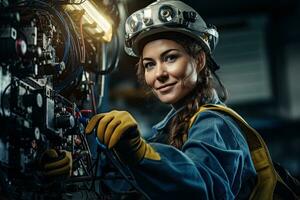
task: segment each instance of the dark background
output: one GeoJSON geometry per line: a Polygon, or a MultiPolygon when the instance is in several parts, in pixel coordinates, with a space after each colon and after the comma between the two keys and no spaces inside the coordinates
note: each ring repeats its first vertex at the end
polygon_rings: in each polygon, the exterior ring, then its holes
{"type": "MultiPolygon", "coordinates": [[[[298,81],[300,77],[300,28],[299,24],[300,16],[300,1],[294,0],[239,0],[221,1],[213,0],[199,1],[185,0],[185,2],[196,9],[206,22],[217,26],[220,36],[219,43],[214,54],[216,61],[222,66],[219,75],[227,88],[229,93],[228,105],[232,107],[238,112],[255,128],[259,131],[267,143],[274,161],[278,162],[300,178],[300,162],[299,158],[300,150],[300,122],[300,85],[298,81]]],[[[170,107],[166,105],[162,105],[149,94],[137,83],[135,73],[135,65],[138,60],[128,56],[122,51],[118,70],[108,77],[109,83],[108,92],[110,96],[106,99],[107,105],[106,110],[115,109],[130,110],[140,123],[140,128],[145,136],[149,135],[151,126],[162,119],[170,107]]],[[[127,15],[147,5],[153,1],[127,0],[119,7],[123,24],[127,15]]],[[[124,27],[122,23],[119,30],[122,38],[124,27]]]]}

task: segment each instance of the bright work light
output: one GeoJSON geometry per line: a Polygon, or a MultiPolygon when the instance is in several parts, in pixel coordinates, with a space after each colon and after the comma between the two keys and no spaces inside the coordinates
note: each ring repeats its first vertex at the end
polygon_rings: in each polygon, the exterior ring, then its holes
{"type": "Polygon", "coordinates": [[[85,1],[79,5],[68,5],[66,6],[67,10],[74,11],[84,11],[83,18],[83,24],[86,30],[90,33],[94,35],[101,34],[104,41],[108,42],[111,40],[112,36],[112,21],[107,17],[103,15],[98,7],[90,1],[85,1]]]}

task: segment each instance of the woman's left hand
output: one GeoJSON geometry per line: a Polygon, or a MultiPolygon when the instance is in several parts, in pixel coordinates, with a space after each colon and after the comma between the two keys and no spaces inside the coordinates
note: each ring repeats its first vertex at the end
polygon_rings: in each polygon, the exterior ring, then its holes
{"type": "Polygon", "coordinates": [[[71,152],[65,151],[58,151],[54,149],[48,149],[42,154],[39,160],[39,165],[41,169],[44,176],[49,178],[53,177],[66,176],[70,176],[72,172],[72,156],[71,152]]]}

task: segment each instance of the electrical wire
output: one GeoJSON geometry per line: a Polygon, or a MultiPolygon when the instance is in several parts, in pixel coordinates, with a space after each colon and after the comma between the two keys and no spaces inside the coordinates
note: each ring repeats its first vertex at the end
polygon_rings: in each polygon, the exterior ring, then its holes
{"type": "Polygon", "coordinates": [[[96,101],[95,94],[94,90],[93,85],[92,83],[88,84],[90,85],[91,94],[92,102],[92,106],[94,115],[97,114],[97,109],[96,104],[97,106],[96,101]]]}
{"type": "MultiPolygon", "coordinates": [[[[62,60],[65,64],[65,65],[70,67],[68,68],[67,69],[68,73],[72,73],[66,77],[64,77],[64,81],[63,81],[53,87],[56,89],[60,92],[73,82],[75,80],[80,80],[75,78],[82,76],[81,69],[78,70],[78,68],[74,70],[74,65],[75,67],[78,62],[79,64],[78,59],[81,52],[78,51],[80,51],[80,47],[79,42],[74,39],[75,38],[78,40],[77,36],[74,37],[73,34],[71,34],[70,27],[73,28],[72,33],[75,33],[76,30],[75,30],[73,22],[70,18],[70,17],[67,13],[63,13],[44,1],[35,0],[30,2],[30,5],[28,2],[27,6],[36,10],[47,11],[58,19],[58,20],[55,21],[62,27],[64,40],[64,51],[62,60]],[[70,19],[67,21],[70,23],[67,23],[66,19],[70,19]],[[64,14],[67,18],[63,17],[64,14]]],[[[25,1],[21,2],[22,3],[25,1]]]]}
{"type": "Polygon", "coordinates": [[[109,150],[106,146],[101,143],[97,137],[96,136],[96,140],[98,145],[104,152],[107,157],[118,170],[128,183],[136,190],[144,196],[147,200],[151,200],[151,199],[138,185],[135,181],[131,180],[130,180],[128,176],[124,170],[125,169],[124,165],[120,160],[116,159],[116,155],[113,151],[109,150]]]}
{"type": "MultiPolygon", "coordinates": [[[[40,9],[40,7],[46,10],[59,19],[58,21],[61,26],[66,34],[63,34],[64,39],[65,43],[65,46],[62,60],[66,65],[71,67],[71,68],[76,65],[78,56],[79,55],[78,50],[78,43],[77,46],[73,35],[73,33],[76,31],[72,20],[70,20],[70,16],[66,13],[63,13],[50,5],[51,4],[45,3],[46,2],[35,0],[37,1],[32,1],[37,4],[38,8],[36,9],[40,9]],[[72,32],[70,31],[70,27],[74,28],[73,29],[72,32]],[[65,20],[69,18],[68,22],[65,20]],[[67,18],[64,17],[65,14],[67,18]]],[[[72,71],[74,70],[70,70],[68,71],[72,71]]]]}
{"type": "Polygon", "coordinates": [[[72,58],[73,63],[72,63],[71,67],[73,67],[77,65],[81,60],[82,53],[81,48],[81,43],[77,34],[77,30],[73,21],[71,17],[68,13],[65,13],[65,15],[66,15],[70,25],[71,25],[72,30],[71,35],[72,48],[72,52],[74,52],[74,54],[72,58]],[[79,58],[81,59],[78,59],[79,58]]]}
{"type": "Polygon", "coordinates": [[[112,51],[114,54],[115,55],[111,62],[109,66],[113,67],[112,68],[112,71],[116,69],[118,67],[119,61],[120,56],[119,58],[119,56],[121,52],[120,43],[119,37],[120,37],[118,32],[116,32],[116,34],[114,38],[113,49],[112,51]],[[116,51],[117,53],[114,52],[116,51]]]}
{"type": "MultiPolygon", "coordinates": [[[[71,43],[70,48],[71,54],[70,61],[68,65],[69,66],[68,71],[70,74],[63,78],[66,80],[70,80],[68,81],[60,82],[57,86],[57,88],[61,91],[67,87],[67,86],[72,84],[76,79],[78,84],[80,79],[82,75],[83,69],[83,66],[78,65],[78,63],[84,63],[84,61],[82,62],[83,53],[85,56],[85,47],[81,49],[81,42],[77,34],[77,30],[74,23],[72,19],[68,13],[65,13],[66,16],[69,23],[69,25],[72,31],[71,32],[70,39],[71,43]],[[75,73],[78,72],[78,67],[82,69],[81,73],[75,73]]],[[[83,38],[83,33],[81,37],[83,38]]]]}
{"type": "Polygon", "coordinates": [[[63,0],[59,1],[56,1],[52,2],[60,5],[68,4],[75,5],[79,5],[87,1],[88,0],[80,0],[80,2],[75,2],[75,0],[63,0]]]}
{"type": "Polygon", "coordinates": [[[85,49],[85,43],[83,35],[83,14],[80,19],[80,34],[82,46],[81,45],[82,51],[81,63],[84,63],[85,61],[86,54],[85,49]]]}
{"type": "MultiPolygon", "coordinates": [[[[100,159],[100,154],[101,150],[97,145],[97,154],[95,163],[94,167],[95,166],[94,174],[93,177],[98,177],[97,176],[98,170],[98,167],[100,159]]],[[[91,186],[90,190],[91,188],[91,191],[93,187],[95,190],[95,183],[96,179],[94,178],[93,178],[91,186]]]]}
{"type": "Polygon", "coordinates": [[[120,44],[119,39],[119,35],[117,32],[116,34],[113,38],[113,47],[111,53],[115,54],[114,55],[112,59],[111,59],[109,64],[108,65],[107,69],[99,71],[99,74],[102,75],[106,75],[112,72],[118,67],[119,61],[119,56],[121,52],[120,44]]]}
{"type": "Polygon", "coordinates": [[[80,66],[80,67],[76,69],[68,76],[64,78],[64,80],[54,86],[54,90],[55,90],[59,93],[66,88],[66,87],[71,85],[74,80],[82,75],[83,71],[84,71],[82,66],[80,66]]]}
{"type": "Polygon", "coordinates": [[[1,97],[1,105],[2,113],[3,117],[7,117],[5,115],[4,100],[4,97],[9,87],[11,87],[12,83],[11,83],[7,85],[5,89],[4,89],[2,94],[1,97]]]}
{"type": "Polygon", "coordinates": [[[56,8],[51,6],[50,4],[43,1],[38,0],[35,0],[31,1],[21,1],[16,4],[18,6],[22,8],[26,7],[27,8],[35,9],[36,10],[47,11],[58,18],[59,20],[57,21],[61,26],[65,34],[63,34],[64,40],[65,41],[64,52],[62,60],[66,63],[69,56],[70,49],[71,43],[70,32],[69,27],[62,14],[56,8]]]}
{"type": "Polygon", "coordinates": [[[88,152],[88,166],[90,167],[92,164],[91,153],[87,140],[85,135],[80,135],[80,137],[83,142],[84,150],[85,148],[88,152]]]}
{"type": "MultiPolygon", "coordinates": [[[[90,95],[91,99],[93,113],[94,115],[97,114],[96,102],[94,89],[93,87],[94,83],[93,85],[92,83],[87,75],[85,71],[84,74],[84,75],[89,88],[90,95]]],[[[95,166],[94,175],[93,177],[96,177],[98,172],[98,166],[100,158],[100,150],[98,146],[97,147],[97,155],[95,163],[92,165],[95,166]]],[[[95,188],[95,183],[96,179],[94,179],[92,180],[91,189],[94,188],[95,188]]],[[[93,169],[92,167],[91,170],[93,169]]]]}

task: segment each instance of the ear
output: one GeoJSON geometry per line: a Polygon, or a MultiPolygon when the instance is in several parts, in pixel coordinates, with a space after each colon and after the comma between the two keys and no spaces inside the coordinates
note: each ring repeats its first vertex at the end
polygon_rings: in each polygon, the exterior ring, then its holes
{"type": "Polygon", "coordinates": [[[206,64],[206,53],[202,50],[201,50],[196,58],[196,59],[197,69],[196,67],[198,74],[201,70],[202,72],[202,70],[206,64]]]}

